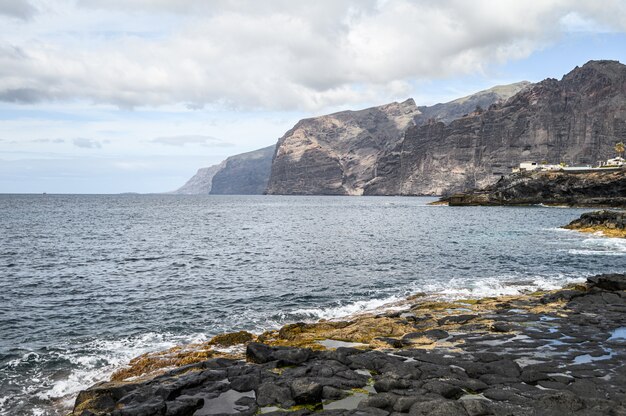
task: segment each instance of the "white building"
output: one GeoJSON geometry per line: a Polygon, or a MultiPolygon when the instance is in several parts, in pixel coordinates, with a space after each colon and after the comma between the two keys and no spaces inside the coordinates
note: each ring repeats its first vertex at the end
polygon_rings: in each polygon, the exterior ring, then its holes
{"type": "Polygon", "coordinates": [[[626,160],[623,158],[618,156],[618,157],[613,158],[606,161],[606,163],[603,163],[602,166],[609,166],[614,167],[612,166],[619,167],[626,166],[626,160]]]}
{"type": "Polygon", "coordinates": [[[531,171],[538,170],[540,166],[537,162],[533,162],[529,161],[528,162],[524,162],[520,163],[519,168],[520,171],[531,171]]]}
{"type": "Polygon", "coordinates": [[[562,170],[562,165],[544,164],[540,164],[536,162],[528,161],[520,163],[518,168],[514,168],[512,172],[529,171],[557,171],[562,170]]]}

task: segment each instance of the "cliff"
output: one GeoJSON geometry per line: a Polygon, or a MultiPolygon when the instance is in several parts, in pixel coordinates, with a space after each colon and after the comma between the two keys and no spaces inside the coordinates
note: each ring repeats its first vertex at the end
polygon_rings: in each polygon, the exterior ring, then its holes
{"type": "Polygon", "coordinates": [[[213,178],[217,172],[221,170],[224,167],[225,161],[219,164],[204,168],[200,168],[193,177],[188,180],[183,186],[175,191],[171,192],[173,194],[194,195],[199,194],[209,194],[211,191],[213,178]]]}
{"type": "Polygon", "coordinates": [[[267,186],[275,146],[268,147],[229,157],[219,164],[206,168],[202,168],[180,188],[172,193],[177,194],[263,194],[267,186]]]}
{"type": "Polygon", "coordinates": [[[548,79],[536,84],[521,83],[498,87],[454,101],[429,107],[416,107],[412,100],[359,111],[348,111],[300,121],[279,140],[271,171],[267,194],[412,195],[442,195],[492,184],[522,161],[531,160],[573,164],[593,164],[612,155],[614,143],[626,137],[626,67],[616,61],[591,61],[581,67],[577,67],[560,80],[548,79]]]}
{"type": "Polygon", "coordinates": [[[459,118],[478,107],[485,107],[504,100],[529,86],[528,81],[504,86],[500,86],[444,104],[417,107],[413,99],[358,111],[346,111],[300,121],[278,141],[267,190],[268,194],[315,194],[360,195],[366,193],[371,183],[381,176],[390,175],[389,167],[379,163],[401,146],[407,128],[438,120],[445,122],[459,118]]]}
{"type": "Polygon", "coordinates": [[[367,184],[364,193],[374,195],[395,195],[444,194],[492,184],[524,160],[549,161],[555,163],[563,161],[572,164],[593,164],[612,155],[614,143],[626,136],[626,66],[614,61],[590,61],[582,67],[574,69],[560,80],[548,79],[523,89],[503,103],[492,105],[483,111],[476,111],[449,123],[433,122],[409,128],[404,137],[393,150],[379,159],[376,165],[377,177],[367,184]]]}
{"type": "Polygon", "coordinates": [[[413,100],[409,99],[401,103],[394,103],[358,111],[346,111],[314,118],[301,120],[279,140],[273,162],[267,192],[269,194],[320,194],[353,195],[361,194],[366,183],[375,175],[375,163],[378,157],[388,151],[399,142],[405,129],[412,124],[419,111],[413,100]]]}
{"type": "Polygon", "coordinates": [[[441,200],[452,206],[487,205],[529,205],[533,204],[583,206],[626,206],[626,169],[614,171],[595,171],[587,173],[547,172],[521,172],[503,177],[495,184],[480,190],[476,190],[452,195],[441,200]]]}
{"type": "Polygon", "coordinates": [[[266,189],[272,162],[275,146],[272,145],[264,148],[230,157],[225,160],[224,165],[212,178],[212,183],[211,194],[263,194],[266,189]]]}

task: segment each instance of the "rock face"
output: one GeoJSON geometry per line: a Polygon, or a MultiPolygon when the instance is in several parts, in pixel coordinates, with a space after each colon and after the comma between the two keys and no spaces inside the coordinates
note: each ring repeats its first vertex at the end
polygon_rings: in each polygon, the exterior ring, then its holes
{"type": "Polygon", "coordinates": [[[591,61],[581,67],[577,67],[560,80],[548,79],[536,84],[520,83],[494,89],[445,104],[428,107],[416,107],[412,100],[355,112],[344,112],[301,121],[278,141],[267,192],[271,194],[408,195],[440,195],[490,185],[521,162],[527,160],[562,162],[570,164],[594,164],[613,155],[613,145],[626,137],[626,66],[614,61],[591,61]]]}
{"type": "Polygon", "coordinates": [[[422,125],[432,121],[440,121],[447,124],[459,118],[466,116],[475,111],[477,107],[485,109],[495,103],[503,102],[519,92],[532,85],[530,82],[526,81],[516,83],[496,86],[487,90],[481,91],[472,95],[460,98],[447,103],[442,103],[431,106],[422,106],[418,107],[420,114],[415,119],[416,125],[422,125]]]}
{"type": "Polygon", "coordinates": [[[477,300],[469,303],[437,303],[414,305],[405,313],[392,312],[374,319],[395,319],[398,324],[412,326],[412,331],[423,334],[424,319],[429,319],[445,339],[435,335],[426,347],[405,346],[400,336],[396,336],[397,347],[380,350],[366,350],[342,347],[326,350],[267,345],[256,342],[247,343],[246,361],[220,358],[197,362],[168,371],[156,377],[98,384],[79,393],[71,416],[114,415],[119,416],[253,415],[258,414],[329,415],[338,416],[439,415],[462,416],[621,415],[626,413],[626,331],[623,324],[626,307],[626,274],[605,274],[589,278],[587,284],[545,294],[477,300]],[[499,331],[491,332],[494,316],[498,319],[499,331]],[[443,316],[460,318],[442,320],[443,316]],[[471,308],[472,316],[463,312],[471,308]]]}
{"type": "Polygon", "coordinates": [[[217,172],[221,170],[225,165],[225,161],[222,163],[208,167],[199,169],[196,174],[185,183],[182,187],[177,190],[172,192],[172,194],[192,195],[203,194],[209,194],[211,191],[213,178],[217,172]]]}
{"type": "Polygon", "coordinates": [[[531,205],[535,204],[581,206],[626,206],[626,169],[608,171],[596,171],[588,173],[548,172],[524,172],[513,174],[503,177],[495,184],[480,190],[475,190],[464,193],[454,194],[441,200],[452,206],[485,205],[531,205]]]}
{"type": "Polygon", "coordinates": [[[484,111],[477,111],[446,124],[442,122],[433,122],[408,129],[403,141],[377,163],[379,177],[369,183],[365,190],[365,194],[399,194],[404,195],[435,194],[439,195],[489,185],[524,160],[563,162],[570,164],[593,164],[612,155],[614,144],[626,136],[626,66],[614,61],[591,61],[580,68],[576,68],[560,80],[548,79],[524,89],[503,103],[493,105],[484,111]]]}
{"type": "Polygon", "coordinates": [[[401,145],[406,128],[438,120],[448,122],[464,115],[478,107],[485,107],[504,100],[530,85],[527,81],[505,86],[500,86],[444,104],[417,107],[412,99],[399,103],[394,103],[358,111],[345,111],[325,116],[302,120],[279,140],[267,190],[267,194],[309,194],[360,195],[366,192],[371,182],[390,173],[379,162],[401,145]]]}
{"type": "Polygon", "coordinates": [[[394,103],[358,111],[346,111],[314,118],[301,120],[279,140],[273,161],[267,194],[306,194],[357,195],[362,194],[366,183],[376,176],[375,167],[377,158],[400,142],[405,129],[414,123],[414,117],[418,115],[419,111],[413,99],[400,103],[394,103]]]}
{"type": "Polygon", "coordinates": [[[230,157],[225,160],[224,165],[212,178],[212,183],[211,194],[263,194],[266,189],[274,153],[275,145],[230,157]]]}
{"type": "Polygon", "coordinates": [[[266,188],[269,177],[275,145],[230,157],[219,164],[206,168],[201,168],[187,183],[172,194],[237,194],[241,195],[252,194],[263,194],[266,188]]]}

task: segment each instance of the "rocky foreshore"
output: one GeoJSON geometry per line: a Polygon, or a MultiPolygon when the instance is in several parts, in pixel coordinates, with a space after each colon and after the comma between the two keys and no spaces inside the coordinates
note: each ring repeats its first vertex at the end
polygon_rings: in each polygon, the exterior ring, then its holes
{"type": "Polygon", "coordinates": [[[482,206],[521,205],[535,205],[539,204],[565,206],[600,207],[626,207],[626,168],[617,170],[593,171],[584,173],[558,172],[521,172],[504,176],[495,184],[486,188],[469,191],[448,196],[440,199],[439,203],[447,203],[451,206],[482,206]]]}
{"type": "Polygon", "coordinates": [[[347,321],[326,321],[310,324],[294,324],[256,336],[243,332],[222,335],[205,344],[138,357],[131,367],[117,374],[112,381],[99,384],[79,393],[72,415],[167,415],[290,414],[369,415],[565,415],[626,415],[626,273],[594,276],[585,283],[551,292],[450,302],[434,302],[418,296],[411,298],[403,311],[359,316],[347,321]]]}
{"type": "Polygon", "coordinates": [[[617,211],[602,210],[582,214],[581,217],[573,221],[562,228],[576,230],[582,232],[594,233],[599,232],[608,237],[617,237],[626,238],[626,211],[617,211]]]}

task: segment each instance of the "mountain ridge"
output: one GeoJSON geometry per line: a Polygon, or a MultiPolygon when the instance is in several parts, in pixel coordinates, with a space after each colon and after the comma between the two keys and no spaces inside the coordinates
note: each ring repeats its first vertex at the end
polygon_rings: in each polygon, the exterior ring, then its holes
{"type": "Polygon", "coordinates": [[[613,142],[625,139],[626,131],[626,67],[617,61],[590,61],[569,71],[560,80],[549,78],[534,84],[526,81],[497,86],[446,103],[418,107],[412,99],[359,110],[348,110],[300,120],[280,138],[275,146],[258,150],[266,150],[262,164],[266,169],[245,168],[248,159],[233,156],[237,169],[225,170],[223,165],[213,176],[207,175],[196,179],[213,182],[200,189],[210,189],[210,193],[236,193],[362,195],[440,195],[487,186],[525,160],[592,164],[611,155],[613,142]],[[215,191],[213,181],[220,184],[215,191]]]}

